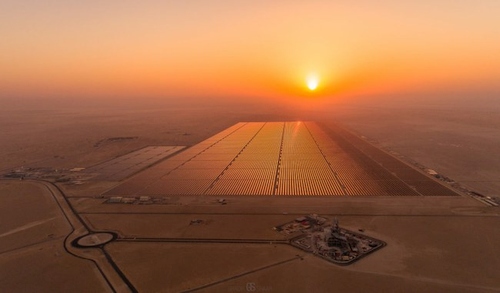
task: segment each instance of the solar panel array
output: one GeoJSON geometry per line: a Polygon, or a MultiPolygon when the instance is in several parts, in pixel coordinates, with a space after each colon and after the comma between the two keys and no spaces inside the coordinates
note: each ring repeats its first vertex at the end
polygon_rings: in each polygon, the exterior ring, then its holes
{"type": "MultiPolygon", "coordinates": [[[[138,196],[145,195],[155,196],[172,195],[216,195],[311,196],[376,195],[423,195],[423,193],[396,176],[384,167],[368,157],[341,136],[333,137],[315,123],[311,122],[241,122],[200,143],[144,171],[106,193],[106,195],[138,196]]],[[[424,176],[429,184],[446,188],[424,176]]]]}
{"type": "MultiPolygon", "coordinates": [[[[340,144],[345,150],[349,149],[351,157],[361,165],[366,167],[364,171],[370,174],[371,178],[378,181],[379,185],[383,188],[396,192],[395,188],[400,188],[400,185],[395,182],[387,182],[395,179],[404,183],[419,194],[426,196],[457,196],[458,194],[449,188],[428,177],[424,174],[410,167],[401,161],[386,153],[380,149],[366,142],[359,137],[348,131],[340,127],[333,125],[329,125],[329,136],[340,144]],[[380,172],[381,169],[386,172],[380,172]]],[[[338,176],[349,176],[342,171],[338,176]]],[[[401,189],[400,193],[404,193],[401,189]]]]}
{"type": "Polygon", "coordinates": [[[118,181],[128,177],[181,150],[185,147],[182,146],[149,146],[100,164],[88,168],[83,172],[97,175],[90,179],[92,180],[99,180],[118,181]]]}

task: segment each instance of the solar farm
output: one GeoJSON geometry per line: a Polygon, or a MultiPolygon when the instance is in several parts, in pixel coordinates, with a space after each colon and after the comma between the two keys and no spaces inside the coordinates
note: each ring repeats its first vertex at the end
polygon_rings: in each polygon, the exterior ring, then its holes
{"type": "MultiPolygon", "coordinates": [[[[173,195],[217,195],[296,196],[410,196],[457,195],[456,193],[427,176],[353,135],[341,129],[327,133],[315,122],[241,122],[169,158],[158,163],[105,193],[106,196],[150,196],[173,195]]],[[[152,161],[148,156],[143,159],[152,161]]]]}

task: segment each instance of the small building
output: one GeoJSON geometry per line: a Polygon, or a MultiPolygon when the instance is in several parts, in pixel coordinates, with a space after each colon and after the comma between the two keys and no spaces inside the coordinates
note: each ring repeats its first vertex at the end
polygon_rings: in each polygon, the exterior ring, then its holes
{"type": "Polygon", "coordinates": [[[124,197],[126,198],[122,198],[122,202],[125,203],[131,204],[135,202],[136,200],[136,198],[132,197],[124,197]]]}
{"type": "Polygon", "coordinates": [[[121,203],[121,202],[123,198],[124,197],[118,196],[113,197],[109,198],[107,202],[110,203],[121,203]]]}

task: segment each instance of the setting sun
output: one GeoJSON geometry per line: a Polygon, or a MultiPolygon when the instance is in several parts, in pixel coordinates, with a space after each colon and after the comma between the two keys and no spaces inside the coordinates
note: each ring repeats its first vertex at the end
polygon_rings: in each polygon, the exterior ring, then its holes
{"type": "Polygon", "coordinates": [[[254,98],[291,99],[303,97],[334,100],[355,96],[373,97],[427,93],[446,94],[457,91],[482,92],[488,96],[499,90],[500,68],[498,28],[498,0],[486,0],[477,5],[471,0],[465,0],[451,10],[440,4],[429,16],[427,1],[399,1],[381,0],[388,6],[370,3],[360,6],[350,2],[311,1],[252,1],[251,10],[247,1],[203,1],[195,5],[192,1],[146,1],[142,6],[133,1],[121,1],[119,11],[108,1],[73,1],[53,0],[49,6],[40,1],[26,7],[19,1],[0,1],[0,34],[2,41],[0,48],[0,100],[5,97],[60,97],[79,96],[132,98],[148,96],[158,98],[197,98],[230,97],[234,99],[254,98]]]}
{"type": "Polygon", "coordinates": [[[317,77],[312,75],[307,78],[307,86],[311,91],[315,90],[318,86],[318,84],[319,82],[317,77]]]}

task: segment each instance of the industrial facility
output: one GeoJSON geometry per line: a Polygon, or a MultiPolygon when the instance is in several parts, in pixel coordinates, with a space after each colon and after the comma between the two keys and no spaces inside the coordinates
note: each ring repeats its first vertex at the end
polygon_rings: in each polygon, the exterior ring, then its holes
{"type": "Polygon", "coordinates": [[[339,222],[336,218],[332,221],[314,214],[309,216],[297,217],[294,221],[275,227],[275,230],[286,235],[293,236],[290,240],[291,245],[313,254],[336,264],[343,265],[347,265],[352,263],[386,245],[386,243],[382,241],[366,235],[348,230],[339,226],[339,222]]]}

